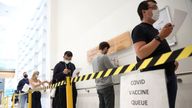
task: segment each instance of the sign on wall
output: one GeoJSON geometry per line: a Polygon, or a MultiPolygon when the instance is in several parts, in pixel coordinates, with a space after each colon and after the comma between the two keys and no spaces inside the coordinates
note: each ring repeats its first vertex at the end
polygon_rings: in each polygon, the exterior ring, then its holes
{"type": "Polygon", "coordinates": [[[168,108],[168,101],[166,85],[164,70],[154,70],[156,71],[140,72],[134,72],[121,77],[120,94],[120,108],[168,108]]]}

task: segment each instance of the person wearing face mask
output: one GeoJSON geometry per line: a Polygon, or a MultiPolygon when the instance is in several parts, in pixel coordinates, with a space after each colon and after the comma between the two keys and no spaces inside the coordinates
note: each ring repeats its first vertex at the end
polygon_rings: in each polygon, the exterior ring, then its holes
{"type": "MultiPolygon", "coordinates": [[[[23,75],[23,79],[19,81],[18,85],[17,86],[17,91],[20,93],[26,93],[23,91],[22,90],[25,84],[29,85],[29,81],[28,77],[27,72],[24,72],[23,75]]],[[[27,99],[28,95],[26,94],[22,95],[20,97],[20,104],[21,108],[27,108],[27,99]]]]}
{"type": "MultiPolygon", "coordinates": [[[[45,83],[49,84],[49,82],[48,81],[44,81],[42,82],[38,79],[39,75],[39,71],[34,71],[32,77],[29,81],[31,88],[34,89],[41,88],[39,87],[44,86],[45,83]]],[[[34,91],[32,94],[32,108],[42,108],[41,103],[41,92],[37,91],[34,91]]]]}
{"type": "MultiPolygon", "coordinates": [[[[157,2],[154,0],[145,0],[140,3],[137,10],[139,17],[142,22],[135,27],[132,32],[132,39],[134,47],[136,54],[137,57],[136,58],[138,62],[148,58],[163,54],[163,53],[170,52],[171,50],[165,38],[169,36],[171,33],[173,29],[173,25],[170,23],[168,23],[159,31],[153,27],[153,23],[157,21],[159,17],[159,10],[157,6],[157,2]]],[[[175,108],[175,103],[177,91],[177,82],[175,72],[178,66],[178,62],[174,61],[176,62],[171,62],[163,64],[158,66],[150,67],[146,69],[142,70],[143,71],[153,70],[160,69],[164,69],[165,71],[167,82],[168,99],[169,103],[169,108],[175,108]]]]}
{"type": "MultiPolygon", "coordinates": [[[[64,60],[59,62],[59,64],[58,62],[54,68],[53,74],[53,78],[52,83],[55,83],[61,81],[66,80],[66,76],[68,76],[72,77],[73,73],[76,68],[74,64],[71,61],[71,60],[73,56],[72,52],[70,51],[66,51],[64,54],[63,58],[64,60]]],[[[57,87],[55,92],[55,96],[52,103],[52,107],[55,108],[67,108],[66,101],[66,85],[62,85],[64,86],[57,87]]],[[[76,86],[75,83],[72,83],[72,87],[73,103],[73,108],[76,108],[77,94],[76,86]]]]}

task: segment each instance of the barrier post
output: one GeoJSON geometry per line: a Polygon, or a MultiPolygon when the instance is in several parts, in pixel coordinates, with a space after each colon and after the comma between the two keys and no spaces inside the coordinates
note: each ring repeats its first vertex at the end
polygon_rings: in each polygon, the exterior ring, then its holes
{"type": "Polygon", "coordinates": [[[32,108],[32,90],[29,90],[28,95],[28,108],[32,108]]]}
{"type": "Polygon", "coordinates": [[[70,79],[71,79],[68,75],[66,78],[66,94],[67,98],[66,96],[67,100],[66,98],[67,102],[67,108],[73,108],[73,103],[72,90],[72,84],[70,79]]]}
{"type": "Polygon", "coordinates": [[[8,104],[10,104],[8,102],[9,100],[7,95],[6,100],[6,107],[4,108],[8,108],[8,104]]]}
{"type": "Polygon", "coordinates": [[[15,108],[15,94],[14,92],[12,99],[12,108],[15,108]]]}
{"type": "Polygon", "coordinates": [[[2,102],[3,104],[3,108],[8,108],[7,97],[3,97],[3,101],[2,102]]]}
{"type": "Polygon", "coordinates": [[[2,100],[2,104],[3,108],[5,107],[5,97],[3,97],[2,100]]]}

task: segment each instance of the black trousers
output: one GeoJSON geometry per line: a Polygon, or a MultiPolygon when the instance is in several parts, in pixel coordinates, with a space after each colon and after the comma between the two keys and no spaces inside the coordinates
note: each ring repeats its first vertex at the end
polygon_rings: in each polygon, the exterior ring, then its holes
{"type": "Polygon", "coordinates": [[[41,103],[41,92],[37,91],[36,91],[32,93],[32,108],[42,108],[41,103]]]}
{"type": "Polygon", "coordinates": [[[99,108],[114,108],[114,101],[115,99],[114,90],[113,86],[108,86],[110,87],[105,87],[107,88],[97,90],[98,95],[99,99],[99,108]]]}
{"type": "Polygon", "coordinates": [[[176,75],[171,75],[173,76],[168,76],[167,79],[167,90],[168,94],[169,108],[175,108],[176,97],[177,93],[177,88],[178,88],[177,84],[177,80],[176,75]]]}
{"type": "MultiPolygon", "coordinates": [[[[54,99],[53,97],[52,108],[67,108],[66,93],[66,87],[65,86],[63,87],[59,87],[56,89],[56,93],[54,99]]],[[[77,96],[77,92],[76,87],[74,87],[72,88],[73,102],[73,108],[76,108],[77,96]]]]}

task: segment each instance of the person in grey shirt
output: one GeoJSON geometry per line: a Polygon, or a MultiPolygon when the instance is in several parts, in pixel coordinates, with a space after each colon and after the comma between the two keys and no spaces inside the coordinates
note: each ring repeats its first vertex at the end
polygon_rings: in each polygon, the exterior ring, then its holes
{"type": "MultiPolygon", "coordinates": [[[[115,101],[114,90],[113,85],[112,78],[110,75],[109,77],[101,78],[95,80],[97,89],[97,91],[99,99],[99,108],[114,108],[114,99],[115,101]]],[[[108,50],[110,47],[109,43],[107,42],[101,42],[99,45],[99,47],[100,53],[94,58],[92,64],[94,73],[95,72],[97,72],[105,70],[116,67],[112,64],[112,63],[107,55],[108,50]]]]}

